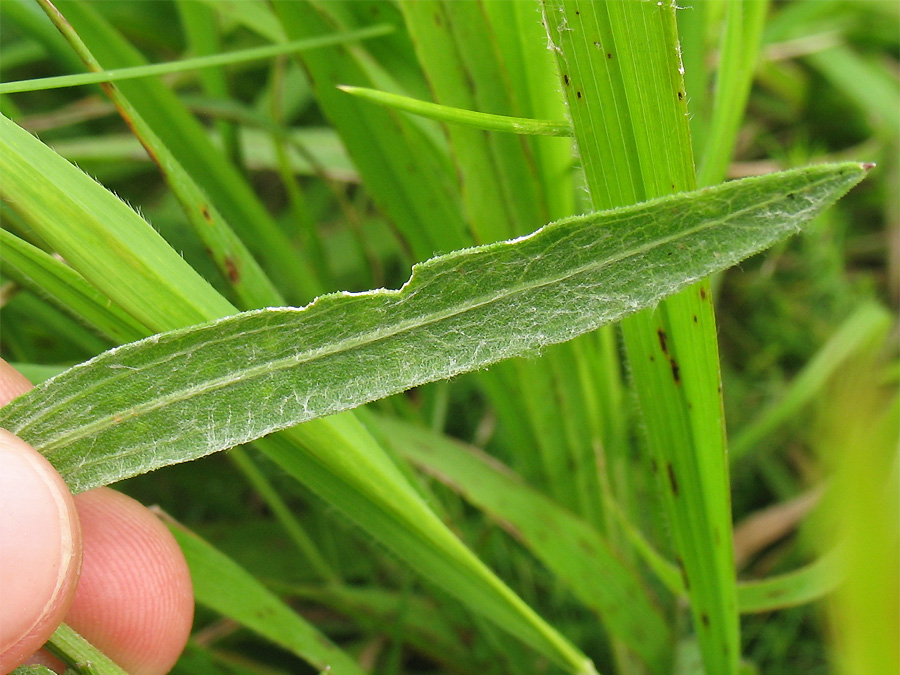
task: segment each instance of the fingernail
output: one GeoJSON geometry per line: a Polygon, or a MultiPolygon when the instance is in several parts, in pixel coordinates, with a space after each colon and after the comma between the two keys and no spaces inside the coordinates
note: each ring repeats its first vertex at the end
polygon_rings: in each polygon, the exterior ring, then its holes
{"type": "Polygon", "coordinates": [[[50,615],[60,614],[61,595],[72,589],[80,558],[77,554],[80,531],[71,496],[64,483],[49,462],[9,432],[0,429],[0,599],[0,654],[5,654],[25,638],[30,640],[43,631],[52,632],[54,626],[46,627],[50,615]]]}

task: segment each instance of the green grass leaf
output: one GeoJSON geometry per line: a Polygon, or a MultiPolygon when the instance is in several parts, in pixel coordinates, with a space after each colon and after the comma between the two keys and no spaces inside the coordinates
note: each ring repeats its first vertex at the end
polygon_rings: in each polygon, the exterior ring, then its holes
{"type": "Polygon", "coordinates": [[[145,328],[89,283],[69,266],[40,249],[4,230],[0,230],[0,261],[5,275],[30,288],[41,295],[47,296],[62,308],[119,343],[144,338],[148,333],[145,328]]]}
{"type": "Polygon", "coordinates": [[[233,446],[430,381],[446,378],[574,337],[654,304],[692,281],[725,268],[793,232],[863,178],[867,168],[855,163],[813,167],[730,183],[615,210],[565,219],[520,239],[455,252],[416,266],[403,289],[326,295],[305,308],[268,309],[243,313],[209,324],[165,333],[109,351],[41,385],[0,411],[0,424],[46,454],[76,492],[233,446]]]}
{"type": "Polygon", "coordinates": [[[532,119],[485,113],[448,106],[363,87],[341,85],[339,89],[367,101],[427,118],[459,125],[469,126],[484,130],[525,135],[572,136],[571,125],[566,122],[532,119]]]}
{"type": "Polygon", "coordinates": [[[318,669],[336,674],[361,675],[365,672],[353,659],[335,645],[317,629],[274,595],[250,574],[229,558],[192,532],[174,522],[168,525],[185,555],[191,574],[195,596],[198,602],[234,620],[304,659],[318,669]]]}
{"type": "Polygon", "coordinates": [[[662,612],[632,569],[618,557],[604,537],[584,521],[527,485],[505,467],[475,448],[461,445],[431,431],[385,417],[376,417],[374,422],[398,451],[429,474],[447,484],[496,521],[547,566],[579,600],[598,614],[611,634],[620,639],[647,664],[652,673],[668,672],[672,636],[662,612]]]}
{"type": "Polygon", "coordinates": [[[390,26],[380,25],[334,35],[311,38],[285,43],[187,59],[172,62],[105,70],[94,72],[70,75],[0,83],[0,94],[16,93],[121,81],[222,66],[258,60],[270,59],[276,56],[384,35],[392,30],[390,26]]]}

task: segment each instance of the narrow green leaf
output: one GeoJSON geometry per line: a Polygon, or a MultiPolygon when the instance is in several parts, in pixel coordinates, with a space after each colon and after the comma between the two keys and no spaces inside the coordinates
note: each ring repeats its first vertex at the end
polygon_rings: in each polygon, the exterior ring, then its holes
{"type": "MultiPolygon", "coordinates": [[[[513,114],[521,116],[511,88],[505,60],[481,2],[456,2],[441,0],[436,2],[402,2],[401,6],[410,35],[436,101],[444,105],[502,115],[513,114]]],[[[488,134],[472,128],[451,125],[447,130],[456,164],[467,220],[477,243],[490,243],[530,232],[551,219],[545,205],[531,148],[535,139],[505,134],[488,134]]]]}
{"type": "MultiPolygon", "coordinates": [[[[200,186],[181,164],[176,155],[162,140],[128,98],[117,86],[105,86],[104,90],[161,170],[167,182],[181,204],[198,238],[202,241],[226,282],[230,284],[241,305],[245,309],[284,304],[282,297],[243,243],[208,198],[200,186]]],[[[101,66],[87,46],[60,14],[46,4],[47,0],[38,0],[89,69],[93,71],[101,70],[101,66]]]]}
{"type": "Polygon", "coordinates": [[[403,289],[326,295],[305,308],[268,309],[244,313],[209,324],[162,334],[109,351],[39,386],[0,411],[0,424],[42,450],[76,492],[253,440],[277,430],[343,410],[427,382],[448,377],[571,338],[654,304],[696,279],[725,268],[793,232],[863,178],[866,166],[845,162],[747,179],[615,210],[565,219],[520,239],[455,252],[416,266],[403,289]]]}
{"type": "Polygon", "coordinates": [[[312,586],[279,585],[278,590],[288,595],[315,602],[347,616],[363,627],[369,627],[378,633],[402,632],[403,643],[443,665],[448,672],[485,674],[504,672],[496,661],[485,659],[484,650],[474,650],[471,644],[459,640],[460,631],[467,631],[470,627],[470,617],[466,614],[453,613],[448,605],[436,603],[434,599],[407,589],[396,591],[380,588],[329,584],[312,586]]]}
{"type": "Polygon", "coordinates": [[[800,569],[792,572],[758,580],[742,582],[738,584],[738,595],[739,609],[742,614],[769,612],[808,603],[823,597],[839,586],[845,575],[845,564],[841,561],[840,550],[835,550],[800,569]]]}
{"type": "MultiPolygon", "coordinates": [[[[714,311],[708,279],[665,300],[651,311],[641,312],[622,321],[622,333],[645,432],[649,466],[667,515],[668,530],[690,599],[690,611],[706,670],[717,675],[736,675],[740,656],[740,628],[736,602],[727,457],[714,311]]],[[[573,0],[544,0],[546,24],[552,48],[556,50],[563,90],[568,103],[593,208],[610,208],[695,188],[696,183],[684,80],[675,18],[676,2],[621,2],[612,0],[584,3],[573,0]]]]}
{"type": "Polygon", "coordinates": [[[4,230],[0,230],[0,261],[5,275],[30,288],[40,295],[48,296],[60,307],[96,328],[118,342],[132,341],[146,336],[149,331],[100,292],[69,266],[45,252],[4,230]]]}
{"type": "Polygon", "coordinates": [[[13,122],[0,115],[0,197],[76,269],[91,283],[108,294],[129,314],[147,327],[191,325],[218,316],[233,314],[234,308],[186,264],[161,268],[160,262],[177,255],[159,234],[126,204],[115,198],[102,186],[89,178],[13,122]],[[115,297],[109,289],[128,288],[130,301],[115,297]],[[114,242],[114,252],[98,257],[98,251],[106,251],[110,242],[114,242]]]}
{"type": "Polygon", "coordinates": [[[185,555],[191,574],[195,596],[198,602],[228,617],[304,659],[316,668],[335,674],[360,675],[365,672],[359,665],[318,630],[275,596],[250,574],[225,555],[193,533],[175,523],[170,523],[169,527],[185,555]]]}
{"type": "Polygon", "coordinates": [[[361,99],[430,119],[492,131],[525,135],[564,136],[572,136],[572,130],[568,123],[548,120],[540,120],[483,113],[434,103],[364,87],[342,85],[338,88],[361,99]]]}
{"type": "MultiPolygon", "coordinates": [[[[279,291],[290,301],[309,298],[324,290],[300,252],[293,248],[289,240],[237,170],[212,143],[204,127],[187,111],[174,93],[156,78],[121,81],[115,85],[116,90],[127,99],[153,132],[200,188],[209,201],[253,253],[271,279],[279,280],[279,291]]],[[[88,3],[56,0],[53,4],[63,15],[73,30],[103,68],[145,65],[145,58],[88,3]]]]}
{"type": "Polygon", "coordinates": [[[128,80],[222,66],[252,61],[269,59],[277,56],[310,49],[315,49],[380,36],[390,32],[392,27],[385,25],[378,25],[343,33],[299,40],[285,43],[181,60],[173,62],[104,70],[96,72],[0,83],[0,94],[5,94],[44,90],[128,80]]]}
{"type": "Polygon", "coordinates": [[[501,581],[457,538],[411,486],[375,439],[353,413],[348,412],[302,424],[259,441],[256,445],[285,472],[303,482],[329,503],[338,506],[343,514],[358,523],[400,558],[408,562],[423,578],[450,593],[476,614],[485,617],[535,651],[572,673],[594,673],[590,661],[501,581]]]}
{"type": "MultiPolygon", "coordinates": [[[[338,131],[370,194],[408,242],[416,260],[425,260],[438,251],[453,250],[470,244],[471,240],[459,209],[459,197],[452,166],[443,150],[415,122],[396,113],[355,100],[336,89],[337,84],[375,86],[372,64],[360,51],[339,47],[298,53],[311,79],[318,106],[338,131]]],[[[330,3],[273,2],[273,8],[288,36],[294,39],[330,33],[340,29],[340,22],[328,12],[330,3]]]]}
{"type": "Polygon", "coordinates": [[[429,430],[379,416],[373,422],[383,429],[391,445],[427,473],[449,485],[495,520],[545,564],[570,590],[579,600],[598,614],[611,634],[620,639],[649,666],[652,673],[668,671],[672,636],[665,619],[634,571],[619,559],[604,538],[587,523],[523,483],[517,476],[475,448],[463,446],[429,430]]]}
{"type": "Polygon", "coordinates": [[[868,302],[856,309],[797,375],[779,399],[761,411],[759,415],[736,434],[729,447],[731,461],[735,462],[747,456],[766,438],[782,425],[791,419],[820,392],[833,375],[853,357],[857,357],[867,349],[878,349],[892,323],[892,316],[884,307],[874,302],[868,302]]]}
{"type": "Polygon", "coordinates": [[[56,630],[49,639],[44,648],[53,655],[63,660],[77,672],[81,675],[127,675],[125,671],[70,627],[63,622],[56,630]]]}
{"type": "Polygon", "coordinates": [[[698,182],[700,186],[715,184],[725,179],[753,80],[762,32],[768,7],[768,0],[744,0],[746,1],[725,3],[726,18],[714,96],[714,106],[711,120],[702,129],[707,132],[700,138],[706,141],[698,174],[698,182]]]}

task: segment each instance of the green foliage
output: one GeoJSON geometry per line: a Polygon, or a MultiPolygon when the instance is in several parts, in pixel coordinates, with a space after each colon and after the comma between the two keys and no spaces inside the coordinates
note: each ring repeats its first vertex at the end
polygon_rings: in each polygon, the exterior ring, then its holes
{"type": "MultiPolygon", "coordinates": [[[[486,1],[54,2],[64,20],[43,0],[0,2],[0,162],[3,356],[40,380],[91,357],[0,412],[0,421],[44,450],[77,491],[255,440],[252,447],[126,479],[120,489],[167,509],[194,574],[199,633],[225,616],[241,627],[192,643],[174,672],[580,673],[897,672],[898,427],[897,354],[884,340],[895,320],[897,269],[886,234],[900,223],[896,3],[875,1],[699,2],[684,11],[667,2],[486,1]],[[787,507],[814,487],[825,495],[808,518],[787,507]],[[866,174],[858,162],[879,164],[858,189],[821,214],[866,174]],[[319,298],[306,309],[259,309],[319,298]],[[723,179],[782,170],[765,177],[721,183],[723,179]],[[732,542],[744,551],[735,569],[732,542]]],[[[91,648],[62,628],[51,644],[77,669],[91,648]]]]}

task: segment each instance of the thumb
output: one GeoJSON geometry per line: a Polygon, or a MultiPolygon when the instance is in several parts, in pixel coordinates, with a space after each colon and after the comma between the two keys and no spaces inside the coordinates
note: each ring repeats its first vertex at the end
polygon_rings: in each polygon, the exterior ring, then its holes
{"type": "Polygon", "coordinates": [[[44,457],[15,435],[0,428],[0,599],[0,674],[9,672],[42,646],[63,619],[73,597],[81,562],[81,532],[72,497],[63,480],[44,457]]]}

